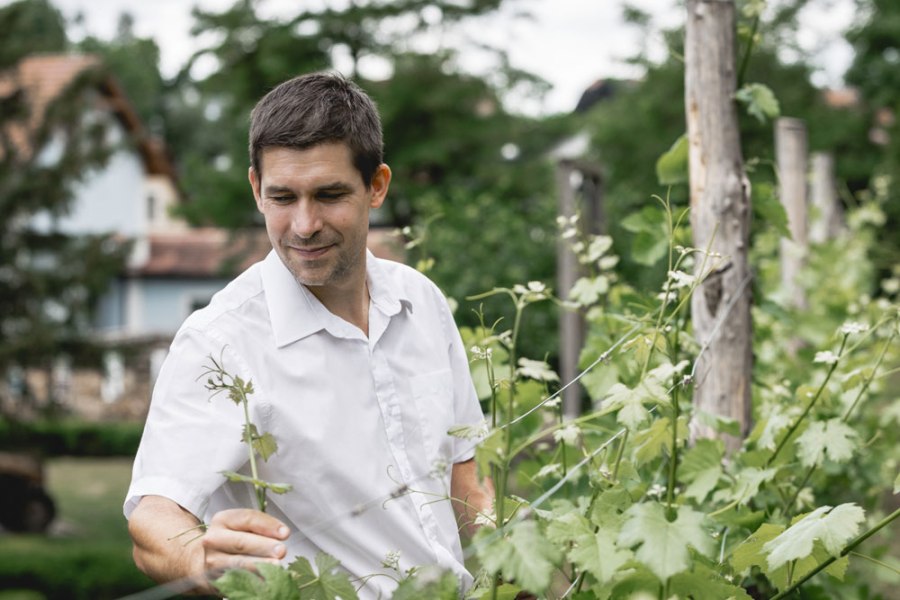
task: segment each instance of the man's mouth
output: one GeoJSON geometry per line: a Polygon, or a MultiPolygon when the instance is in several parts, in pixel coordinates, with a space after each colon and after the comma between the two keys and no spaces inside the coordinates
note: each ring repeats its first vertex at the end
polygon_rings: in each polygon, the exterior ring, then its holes
{"type": "Polygon", "coordinates": [[[329,245],[310,247],[306,247],[290,246],[290,249],[304,259],[315,259],[320,257],[327,253],[334,245],[330,244],[329,245]]]}

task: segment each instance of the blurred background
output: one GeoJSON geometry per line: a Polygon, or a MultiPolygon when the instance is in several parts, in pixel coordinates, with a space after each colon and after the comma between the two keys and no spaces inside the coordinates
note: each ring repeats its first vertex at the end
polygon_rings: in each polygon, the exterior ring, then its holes
{"type": "MultiPolygon", "coordinates": [[[[668,195],[674,207],[687,205],[686,185],[662,186],[656,162],[684,132],[683,6],[676,1],[508,0],[237,1],[19,0],[0,4],[0,466],[0,598],[116,598],[151,585],[134,569],[121,505],[155,377],[172,336],[184,318],[270,248],[247,185],[247,124],[251,106],[275,84],[303,72],[333,68],[356,80],[379,103],[385,131],[386,159],[395,174],[388,203],[373,215],[370,245],[377,254],[419,266],[454,300],[459,325],[478,325],[470,295],[535,279],[557,287],[557,218],[562,197],[576,196],[592,232],[612,235],[617,277],[639,289],[657,288],[664,277],[665,230],[652,195],[668,195]]],[[[900,104],[900,4],[892,0],[739,0],[739,41],[755,45],[746,76],[774,91],[782,114],[809,122],[809,149],[832,153],[840,201],[847,206],[877,178],[890,188],[883,194],[885,219],[872,260],[885,275],[898,260],[896,177],[900,172],[900,144],[895,117],[900,104]]],[[[756,195],[772,189],[772,124],[742,113],[744,151],[756,195]]],[[[558,307],[547,303],[528,312],[522,354],[559,363],[558,307]]],[[[767,204],[760,201],[755,229],[770,226],[767,204]]],[[[485,300],[485,313],[502,310],[485,300]]]]}

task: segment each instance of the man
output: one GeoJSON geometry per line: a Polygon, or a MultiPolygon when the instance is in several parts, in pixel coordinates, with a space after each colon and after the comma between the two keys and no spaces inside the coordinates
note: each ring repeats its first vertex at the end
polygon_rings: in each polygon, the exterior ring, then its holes
{"type": "MultiPolygon", "coordinates": [[[[472,581],[463,564],[458,529],[491,507],[491,495],[478,484],[470,443],[446,435],[452,425],[475,425],[482,420],[461,341],[442,294],[426,278],[404,265],[376,259],[366,249],[369,212],[384,203],[392,173],[383,160],[381,124],[374,104],[357,86],[333,74],[313,74],[289,80],[265,95],[251,114],[249,179],[259,212],[263,214],[273,251],[216,295],[208,307],[191,315],[177,334],[158,378],[125,505],[137,566],[159,582],[191,577],[203,582],[207,573],[264,562],[288,562],[298,554],[312,559],[320,550],[335,556],[358,582],[360,599],[389,598],[398,573],[381,565],[387,556],[399,557],[399,571],[432,563],[456,573],[464,587],[472,581]],[[279,450],[265,462],[258,461],[260,479],[292,484],[292,492],[270,497],[268,513],[256,512],[247,484],[227,482],[222,471],[246,471],[247,449],[242,441],[243,411],[224,398],[211,400],[201,378],[210,356],[255,387],[249,402],[252,423],[275,436],[279,450]],[[181,534],[202,522],[209,525],[200,541],[187,544],[181,534]]],[[[212,591],[206,582],[198,590],[212,591]]]]}

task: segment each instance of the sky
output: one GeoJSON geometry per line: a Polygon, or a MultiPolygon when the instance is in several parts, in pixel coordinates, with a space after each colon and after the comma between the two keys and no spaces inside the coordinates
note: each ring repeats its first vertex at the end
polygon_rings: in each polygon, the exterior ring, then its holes
{"type": "MultiPolygon", "coordinates": [[[[616,77],[639,77],[641,72],[624,61],[645,43],[652,56],[660,56],[664,51],[661,39],[642,40],[637,29],[623,25],[621,17],[624,0],[517,0],[496,14],[476,22],[444,39],[461,49],[460,63],[463,69],[478,73],[489,73],[493,66],[486,53],[477,51],[475,41],[483,41],[506,49],[512,65],[537,74],[554,86],[543,100],[521,100],[521,105],[512,108],[518,112],[537,115],[571,111],[582,92],[598,79],[616,77]],[[521,12],[531,12],[532,18],[521,16],[521,12]]],[[[164,76],[172,76],[203,42],[190,36],[192,6],[197,5],[206,10],[224,10],[235,0],[51,0],[68,18],[83,13],[83,27],[74,31],[75,37],[91,34],[101,38],[111,38],[115,33],[119,15],[125,10],[133,15],[136,35],[155,38],[161,50],[161,66],[164,76]]],[[[813,62],[819,69],[814,80],[819,85],[837,87],[852,57],[850,48],[842,39],[842,32],[854,19],[853,0],[811,0],[800,19],[799,44],[814,57],[813,62]]],[[[630,4],[640,7],[652,15],[655,26],[676,26],[683,20],[683,14],[674,0],[630,0],[630,4]]],[[[349,0],[261,0],[258,5],[263,16],[287,15],[301,7],[312,9],[326,5],[346,5],[349,0]]],[[[373,59],[359,67],[368,77],[389,76],[387,66],[373,59]]],[[[418,41],[419,48],[425,50],[438,41],[427,36],[418,41]]],[[[336,56],[338,69],[346,58],[336,56]]],[[[1,6],[10,0],[0,0],[1,6]]]]}

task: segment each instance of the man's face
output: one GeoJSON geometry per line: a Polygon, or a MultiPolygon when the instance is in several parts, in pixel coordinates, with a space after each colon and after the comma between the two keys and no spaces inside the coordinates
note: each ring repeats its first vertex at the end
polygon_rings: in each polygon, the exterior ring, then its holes
{"type": "Polygon", "coordinates": [[[369,210],[382,205],[390,180],[390,171],[385,164],[379,167],[369,188],[365,186],[360,173],[353,165],[349,148],[344,143],[325,143],[305,150],[277,147],[264,149],[260,158],[261,179],[251,167],[249,176],[258,209],[264,216],[270,241],[283,262],[298,282],[307,286],[319,297],[333,292],[354,291],[365,282],[365,252],[368,228],[369,210]]]}

